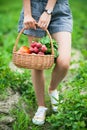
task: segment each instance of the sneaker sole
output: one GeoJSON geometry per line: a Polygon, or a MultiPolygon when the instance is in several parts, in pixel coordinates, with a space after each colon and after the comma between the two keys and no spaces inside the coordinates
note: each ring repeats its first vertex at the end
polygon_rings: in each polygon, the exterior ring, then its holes
{"type": "Polygon", "coordinates": [[[38,125],[42,125],[46,122],[44,121],[40,121],[42,122],[35,121],[33,118],[32,120],[33,124],[38,125]]]}

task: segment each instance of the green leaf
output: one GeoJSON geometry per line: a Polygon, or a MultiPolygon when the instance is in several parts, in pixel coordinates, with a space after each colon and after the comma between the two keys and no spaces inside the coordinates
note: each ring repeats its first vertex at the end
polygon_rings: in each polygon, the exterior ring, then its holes
{"type": "MultiPolygon", "coordinates": [[[[51,54],[51,47],[50,40],[48,36],[44,36],[46,37],[41,37],[43,38],[39,39],[38,43],[39,42],[43,44],[46,45],[47,49],[47,52],[44,54],[51,54]]],[[[52,41],[54,49],[54,57],[57,58],[59,54],[58,51],[58,44],[57,43],[53,38],[52,41]]]]}

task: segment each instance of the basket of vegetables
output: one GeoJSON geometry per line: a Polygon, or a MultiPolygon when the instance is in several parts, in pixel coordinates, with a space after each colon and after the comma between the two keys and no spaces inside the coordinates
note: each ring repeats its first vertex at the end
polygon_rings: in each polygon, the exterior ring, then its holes
{"type": "Polygon", "coordinates": [[[13,49],[13,59],[12,57],[13,62],[17,67],[29,69],[35,69],[40,70],[47,69],[51,68],[54,63],[54,47],[52,41],[52,39],[48,30],[46,30],[47,34],[47,35],[49,38],[48,42],[49,42],[47,45],[47,40],[46,42],[45,37],[41,39],[37,42],[36,41],[32,41],[32,44],[31,42],[30,47],[25,46],[21,46],[20,49],[17,49],[18,44],[20,37],[24,30],[24,28],[23,28],[18,35],[14,46],[13,49]]]}

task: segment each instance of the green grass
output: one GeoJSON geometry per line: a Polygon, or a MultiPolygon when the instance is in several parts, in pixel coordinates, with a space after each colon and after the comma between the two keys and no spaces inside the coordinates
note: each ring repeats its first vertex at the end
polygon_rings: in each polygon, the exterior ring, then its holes
{"type": "Polygon", "coordinates": [[[73,45],[72,46],[80,50],[81,51],[86,49],[87,51],[87,45],[86,47],[87,43],[86,37],[87,33],[87,29],[86,14],[87,10],[86,6],[87,2],[86,0],[80,1],[82,0],[77,0],[76,2],[72,2],[71,0],[71,5],[73,16],[74,21],[73,34],[73,42],[72,40],[73,45]]]}
{"type": "MultiPolygon", "coordinates": [[[[33,125],[31,120],[37,107],[36,102],[34,90],[32,86],[31,76],[31,72],[27,70],[24,71],[23,76],[19,73],[11,71],[8,66],[12,58],[12,52],[15,41],[18,34],[17,31],[18,22],[20,13],[22,6],[22,2],[21,0],[17,1],[18,0],[12,1],[5,1],[5,2],[1,0],[0,3],[0,56],[0,100],[4,100],[6,97],[6,88],[7,88],[11,87],[14,91],[18,91],[21,95],[21,99],[17,105],[16,108],[11,111],[11,115],[15,117],[17,119],[16,120],[13,125],[13,130],[58,130],[56,129],[63,130],[82,130],[87,128],[87,94],[83,95],[80,94],[85,92],[87,92],[86,88],[87,84],[87,70],[87,39],[86,37],[87,33],[87,23],[86,16],[87,10],[86,5],[87,7],[87,1],[85,0],[80,0],[74,1],[70,0],[70,5],[72,9],[73,16],[74,22],[74,26],[72,36],[72,47],[77,49],[81,52],[83,57],[78,63],[80,67],[76,70],[77,69],[70,70],[71,75],[75,75],[73,79],[72,76],[68,78],[68,81],[64,82],[62,82],[59,86],[60,93],[60,97],[59,108],[60,112],[56,114],[52,113],[51,106],[50,108],[49,98],[47,94],[47,90],[50,82],[50,78],[52,69],[46,70],[45,69],[46,89],[46,96],[45,98],[47,107],[49,107],[49,110],[47,114],[47,119],[45,125],[41,126],[37,126],[33,125]],[[27,107],[26,106],[25,111],[21,106],[22,102],[20,101],[24,101],[27,107]],[[67,86],[65,90],[62,93],[62,88],[63,86],[67,86]],[[64,101],[61,105],[61,100],[65,100],[64,101]]],[[[22,35],[20,39],[20,45],[25,43],[28,44],[28,42],[26,36],[22,35]]]]}

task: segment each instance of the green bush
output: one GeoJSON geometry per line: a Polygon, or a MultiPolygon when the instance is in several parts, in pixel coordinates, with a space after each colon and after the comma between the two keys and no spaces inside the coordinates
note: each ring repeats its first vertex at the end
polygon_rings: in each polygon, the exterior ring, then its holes
{"type": "Polygon", "coordinates": [[[17,108],[13,110],[11,111],[13,111],[12,114],[14,114],[14,118],[16,119],[12,127],[13,129],[14,130],[27,130],[29,126],[29,123],[31,120],[29,116],[25,111],[22,107],[21,109],[21,106],[17,106],[17,108]]]}
{"type": "Polygon", "coordinates": [[[61,92],[60,96],[63,98],[59,101],[58,108],[58,113],[56,114],[52,114],[51,117],[48,117],[47,121],[51,124],[52,128],[52,130],[58,130],[56,129],[65,130],[79,130],[83,128],[87,128],[87,91],[86,93],[87,87],[87,61],[83,62],[80,63],[80,68],[78,69],[77,74],[74,79],[71,82],[67,83],[71,86],[68,89],[64,90],[63,95],[61,92]],[[61,101],[61,100],[63,100],[62,104],[61,101]]]}
{"type": "Polygon", "coordinates": [[[35,98],[33,86],[32,84],[30,71],[24,70],[24,72],[20,73],[15,71],[15,72],[10,70],[10,68],[5,64],[7,63],[4,63],[3,57],[0,57],[1,62],[0,67],[0,94],[2,94],[5,90],[6,92],[6,88],[10,87],[11,88],[15,91],[17,91],[23,96],[24,96],[29,99],[33,99],[30,101],[34,102],[33,101],[35,102],[35,98]]]}

